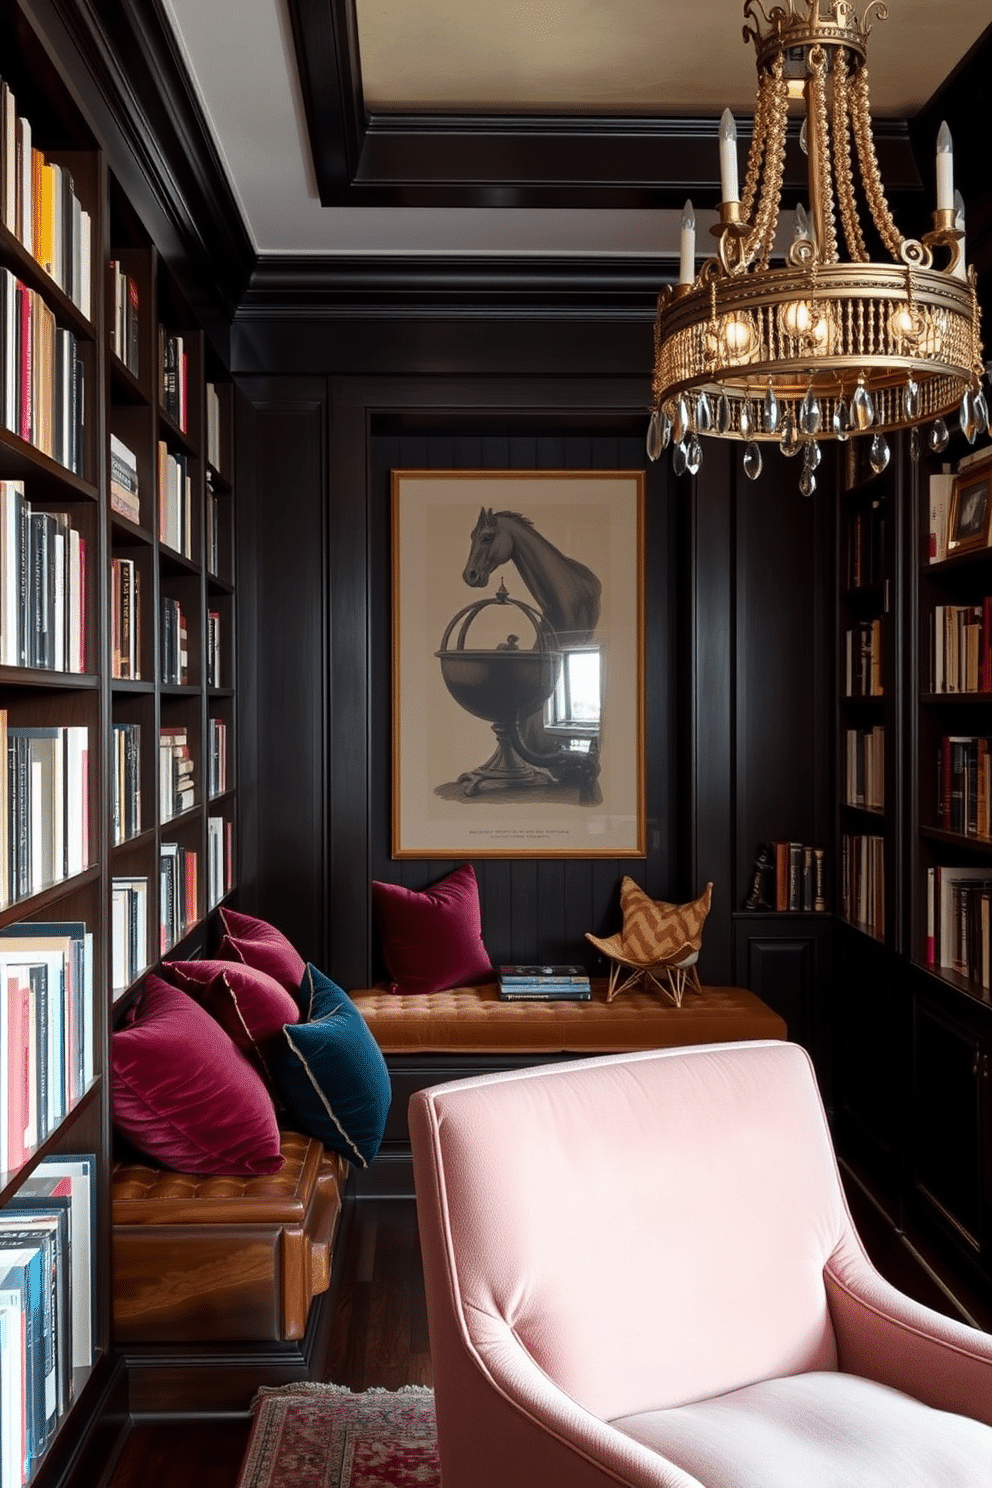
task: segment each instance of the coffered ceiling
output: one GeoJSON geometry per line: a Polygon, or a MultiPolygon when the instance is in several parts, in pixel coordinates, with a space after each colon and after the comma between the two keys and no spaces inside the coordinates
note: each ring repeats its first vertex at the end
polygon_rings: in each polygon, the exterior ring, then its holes
{"type": "MultiPolygon", "coordinates": [[[[701,209],[717,202],[717,117],[728,102],[740,116],[744,135],[755,88],[753,49],[742,41],[740,0],[379,0],[161,0],[259,255],[431,255],[663,256],[675,251],[682,198],[691,191],[701,209]]],[[[991,0],[891,0],[889,19],[875,18],[869,54],[873,110],[886,182],[897,190],[916,184],[904,122],[928,102],[990,25],[991,0]]]]}

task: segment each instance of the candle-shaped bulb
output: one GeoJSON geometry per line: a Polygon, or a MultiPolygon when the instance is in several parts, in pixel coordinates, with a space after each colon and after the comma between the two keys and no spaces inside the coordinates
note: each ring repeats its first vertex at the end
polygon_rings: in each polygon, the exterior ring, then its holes
{"type": "Polygon", "coordinates": [[[722,201],[727,202],[739,200],[737,144],[736,123],[728,107],[722,114],[719,135],[719,147],[722,201]]]}
{"type": "Polygon", "coordinates": [[[686,199],[681,222],[680,263],[679,284],[691,285],[695,277],[695,232],[696,224],[692,201],[686,199]]]}
{"type": "Polygon", "coordinates": [[[953,145],[951,133],[945,121],[940,128],[937,139],[936,162],[936,205],[938,210],[954,210],[953,158],[953,145]]]}
{"type": "MultiPolygon", "coordinates": [[[[965,231],[965,210],[964,201],[960,191],[954,190],[955,230],[963,235],[965,231]]],[[[964,238],[958,242],[959,255],[954,268],[954,276],[964,281],[967,281],[967,268],[964,238]]]]}

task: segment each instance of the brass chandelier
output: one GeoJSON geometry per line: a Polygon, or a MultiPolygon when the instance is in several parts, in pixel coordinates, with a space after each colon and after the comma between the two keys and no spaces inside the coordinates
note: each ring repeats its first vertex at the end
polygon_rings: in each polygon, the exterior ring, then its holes
{"type": "Polygon", "coordinates": [[[965,265],[962,199],[954,193],[951,138],[944,125],[937,145],[937,197],[932,229],[919,241],[901,236],[886,202],[872,136],[866,51],[873,18],[887,18],[884,0],[871,0],[859,18],[852,0],[812,0],[785,0],[766,13],[759,0],[745,0],[744,40],[755,44],[759,85],[743,192],[739,192],[735,121],[726,110],[720,128],[721,200],[714,255],[695,268],[695,220],[688,201],[682,223],[680,283],[666,286],[658,300],[648,454],[654,460],[671,444],[676,473],[696,473],[702,460],[702,434],[744,441],[744,471],[754,480],[762,470],[761,442],[776,441],[786,455],[802,454],[801,491],[813,494],[822,441],[870,432],[870,464],[880,472],[891,458],[886,435],[907,427],[917,456],[925,423],[927,448],[939,452],[948,441],[947,417],[956,413],[971,443],[988,426],[975,273],[965,265]],[[809,212],[799,206],[784,266],[771,266],[780,218],[790,100],[804,103],[801,143],[808,157],[809,212]],[[870,260],[863,223],[864,208],[890,261],[870,260]],[[841,258],[838,218],[848,257],[841,258]]]}

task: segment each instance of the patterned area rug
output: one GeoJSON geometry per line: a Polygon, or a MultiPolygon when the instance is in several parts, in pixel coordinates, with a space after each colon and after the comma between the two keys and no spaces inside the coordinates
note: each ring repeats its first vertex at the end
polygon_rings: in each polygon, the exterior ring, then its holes
{"type": "Polygon", "coordinates": [[[412,1385],[395,1392],[376,1388],[357,1395],[341,1386],[301,1383],[276,1389],[262,1388],[255,1398],[253,1424],[237,1488],[441,1488],[432,1389],[412,1385]]]}

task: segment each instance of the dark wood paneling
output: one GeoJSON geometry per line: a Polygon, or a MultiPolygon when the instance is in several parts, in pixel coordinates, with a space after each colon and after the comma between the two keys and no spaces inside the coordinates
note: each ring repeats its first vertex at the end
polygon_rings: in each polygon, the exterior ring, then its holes
{"type": "Polygon", "coordinates": [[[246,699],[240,725],[248,781],[239,783],[239,800],[245,787],[254,788],[254,803],[246,818],[248,833],[242,860],[244,903],[259,908],[286,933],[306,958],[322,963],[325,949],[324,926],[326,719],[329,684],[325,590],[325,460],[326,384],[286,380],[275,391],[265,384],[246,387],[254,424],[247,444],[252,456],[243,493],[249,497],[242,519],[240,587],[252,598],[239,613],[239,694],[246,699]]]}

